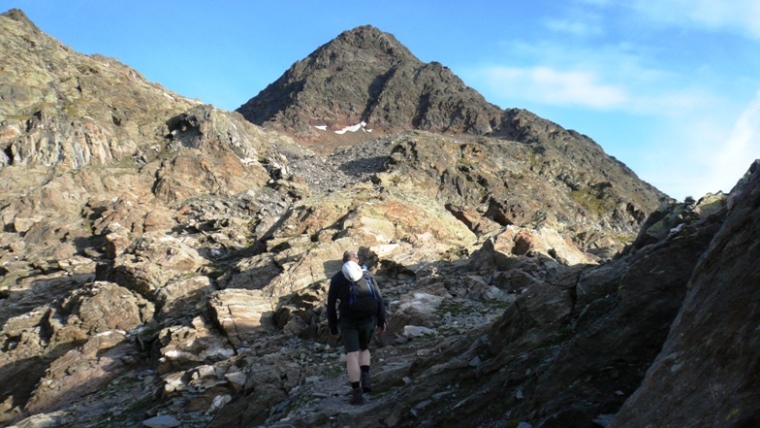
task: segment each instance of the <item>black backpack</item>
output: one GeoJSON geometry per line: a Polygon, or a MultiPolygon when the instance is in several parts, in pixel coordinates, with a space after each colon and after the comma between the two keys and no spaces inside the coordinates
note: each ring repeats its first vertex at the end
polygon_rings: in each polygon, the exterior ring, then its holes
{"type": "Polygon", "coordinates": [[[378,308],[378,298],[376,289],[374,289],[372,279],[369,274],[365,272],[360,280],[355,282],[349,281],[349,296],[348,307],[350,316],[358,318],[371,316],[377,314],[378,308]]]}

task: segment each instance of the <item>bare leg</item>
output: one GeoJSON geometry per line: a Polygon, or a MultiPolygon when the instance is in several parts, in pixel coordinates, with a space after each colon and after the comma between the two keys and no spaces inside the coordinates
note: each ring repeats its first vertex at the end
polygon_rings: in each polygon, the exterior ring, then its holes
{"type": "Polygon", "coordinates": [[[347,357],[346,361],[347,369],[349,380],[352,383],[360,381],[360,351],[346,353],[347,357]]]}
{"type": "Polygon", "coordinates": [[[367,350],[363,350],[359,351],[358,360],[358,365],[361,366],[368,366],[370,365],[371,355],[369,349],[365,349],[367,350]]]}

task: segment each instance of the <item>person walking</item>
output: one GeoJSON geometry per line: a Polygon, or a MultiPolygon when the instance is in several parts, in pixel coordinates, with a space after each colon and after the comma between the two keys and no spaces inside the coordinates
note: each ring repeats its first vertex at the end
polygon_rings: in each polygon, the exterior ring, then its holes
{"type": "Polygon", "coordinates": [[[386,328],[386,309],[378,286],[373,275],[367,270],[359,266],[359,258],[356,251],[348,250],[343,253],[343,268],[331,278],[328,294],[327,310],[328,324],[331,335],[338,336],[339,326],[346,354],[346,364],[348,376],[352,389],[350,404],[358,405],[364,403],[363,392],[371,392],[370,370],[371,356],[369,345],[376,326],[379,333],[383,333],[386,328]]]}

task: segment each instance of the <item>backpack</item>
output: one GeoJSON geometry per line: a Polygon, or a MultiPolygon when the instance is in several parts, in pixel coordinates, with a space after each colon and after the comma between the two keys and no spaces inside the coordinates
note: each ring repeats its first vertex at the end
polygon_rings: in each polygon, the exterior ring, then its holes
{"type": "Polygon", "coordinates": [[[376,290],[373,287],[373,281],[368,273],[364,273],[358,281],[349,281],[350,285],[348,307],[350,316],[358,318],[376,315],[378,310],[378,298],[376,290]]]}

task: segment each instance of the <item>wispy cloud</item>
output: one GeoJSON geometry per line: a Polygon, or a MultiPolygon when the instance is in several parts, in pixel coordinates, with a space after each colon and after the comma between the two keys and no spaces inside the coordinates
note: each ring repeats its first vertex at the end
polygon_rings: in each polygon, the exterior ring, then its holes
{"type": "Polygon", "coordinates": [[[508,105],[518,105],[524,103],[583,108],[604,111],[619,111],[648,116],[676,116],[718,102],[717,97],[709,93],[702,82],[692,81],[696,77],[680,75],[676,72],[655,66],[632,46],[612,46],[596,47],[588,45],[567,45],[560,43],[537,42],[533,44],[517,43],[510,45],[510,57],[532,64],[527,66],[509,65],[491,65],[465,71],[467,79],[487,88],[489,93],[500,98],[493,101],[508,105]]]}
{"type": "Polygon", "coordinates": [[[712,168],[710,172],[709,182],[722,182],[725,190],[729,190],[736,181],[726,176],[725,171],[734,171],[741,172],[747,169],[752,161],[760,156],[760,91],[758,91],[753,99],[747,106],[735,122],[730,134],[723,144],[719,146],[715,157],[711,158],[712,168]]]}
{"type": "Polygon", "coordinates": [[[623,88],[601,83],[597,75],[591,72],[574,70],[562,71],[543,66],[526,68],[508,67],[490,67],[482,71],[489,86],[502,92],[506,96],[552,105],[571,106],[583,106],[598,109],[606,109],[618,106],[627,102],[628,96],[623,88]]]}
{"type": "Polygon", "coordinates": [[[754,160],[760,157],[760,90],[739,112],[721,112],[717,109],[706,109],[689,113],[675,120],[666,120],[659,126],[657,135],[646,150],[646,162],[641,162],[635,170],[650,181],[673,196],[681,199],[687,196],[699,197],[707,193],[714,193],[718,191],[729,192],[754,160]]]}
{"type": "Polygon", "coordinates": [[[569,34],[582,37],[596,36],[602,34],[603,32],[602,28],[592,19],[584,19],[586,20],[576,19],[571,20],[565,19],[546,19],[543,25],[548,29],[556,32],[569,34]]]}
{"type": "MultiPolygon", "coordinates": [[[[726,98],[710,83],[695,75],[683,75],[649,59],[646,53],[630,47],[607,47],[601,48],[538,44],[514,46],[529,60],[533,59],[540,65],[484,67],[471,75],[472,80],[486,86],[490,94],[500,97],[499,103],[506,106],[545,105],[573,110],[588,117],[596,112],[615,113],[622,132],[629,127],[645,128],[640,139],[631,139],[622,133],[618,139],[601,141],[606,149],[628,154],[623,160],[647,181],[674,197],[682,199],[686,196],[699,197],[709,192],[729,191],[760,150],[760,95],[739,114],[742,109],[726,98]],[[543,51],[543,55],[532,55],[530,50],[543,51]]],[[[595,136],[595,129],[582,129],[584,133],[595,136]]]]}
{"type": "Polygon", "coordinates": [[[760,0],[734,0],[730,1],[720,0],[636,0],[628,4],[633,8],[649,17],[653,21],[684,26],[693,26],[715,30],[725,30],[735,32],[756,39],[760,39],[760,0]]]}

